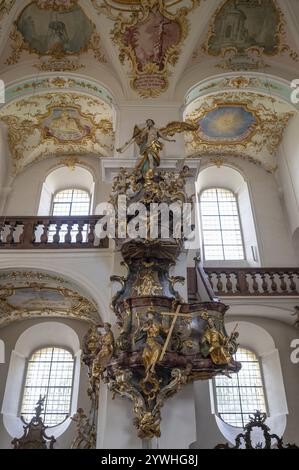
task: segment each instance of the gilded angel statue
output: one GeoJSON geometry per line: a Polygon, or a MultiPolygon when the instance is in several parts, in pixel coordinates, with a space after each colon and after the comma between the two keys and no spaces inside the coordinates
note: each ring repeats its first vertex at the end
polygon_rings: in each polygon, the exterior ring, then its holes
{"type": "Polygon", "coordinates": [[[167,136],[173,136],[177,133],[180,133],[186,131],[194,131],[198,129],[198,125],[185,122],[174,121],[159,129],[155,126],[155,122],[151,119],[146,119],[146,127],[140,128],[136,125],[135,125],[132,138],[116,151],[122,153],[135,141],[139,147],[140,156],[142,157],[138,162],[135,169],[144,173],[148,170],[160,166],[160,153],[163,148],[162,140],[170,142],[175,142],[175,139],[171,139],[167,136]]]}

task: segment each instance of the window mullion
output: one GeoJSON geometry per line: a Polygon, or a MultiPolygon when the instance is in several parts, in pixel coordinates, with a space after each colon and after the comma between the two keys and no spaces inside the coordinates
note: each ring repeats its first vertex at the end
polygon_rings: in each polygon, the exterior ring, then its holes
{"type": "Polygon", "coordinates": [[[50,367],[49,373],[47,386],[46,391],[46,402],[44,408],[44,413],[43,411],[44,417],[44,421],[47,413],[48,395],[50,384],[51,375],[52,369],[53,358],[54,348],[52,348],[51,358],[50,367]]]}
{"type": "Polygon", "coordinates": [[[217,203],[218,217],[219,221],[220,231],[221,242],[222,246],[223,260],[225,260],[225,255],[224,246],[222,230],[221,215],[219,203],[218,193],[218,189],[216,189],[216,199],[217,203]]]}

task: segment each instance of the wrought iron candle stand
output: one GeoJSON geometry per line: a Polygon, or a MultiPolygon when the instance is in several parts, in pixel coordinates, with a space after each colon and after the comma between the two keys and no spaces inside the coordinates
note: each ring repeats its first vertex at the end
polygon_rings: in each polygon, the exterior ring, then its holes
{"type": "Polygon", "coordinates": [[[254,415],[249,417],[249,422],[245,425],[243,433],[241,433],[236,437],[235,441],[235,445],[231,446],[228,443],[224,444],[220,444],[215,447],[215,449],[225,449],[229,450],[234,449],[258,450],[285,449],[298,449],[299,447],[294,444],[284,444],[283,438],[275,434],[271,434],[271,430],[266,424],[267,415],[258,410],[253,414],[254,415]],[[260,431],[261,441],[257,443],[254,443],[253,434],[256,430],[260,431]]]}
{"type": "MultiPolygon", "coordinates": [[[[217,301],[203,301],[190,304],[184,302],[175,288],[176,282],[184,282],[184,278],[171,276],[170,271],[175,265],[179,256],[183,252],[185,235],[183,229],[177,237],[177,221],[173,215],[170,218],[170,232],[168,237],[163,237],[163,220],[156,218],[158,229],[158,238],[152,237],[149,229],[144,237],[130,238],[115,238],[116,247],[121,253],[127,272],[126,276],[112,276],[111,280],[119,282],[121,287],[112,300],[112,308],[116,315],[119,334],[115,340],[108,323],[105,328],[105,335],[98,333],[98,347],[87,347],[90,336],[85,339],[85,361],[89,366],[91,385],[91,390],[97,390],[100,379],[104,381],[113,394],[126,397],[133,402],[134,422],[140,439],[150,439],[160,436],[161,409],[166,399],[172,396],[183,386],[196,380],[205,380],[220,374],[231,374],[239,371],[241,365],[233,360],[233,356],[237,348],[237,333],[228,336],[225,330],[224,317],[228,307],[217,301]]],[[[175,204],[182,209],[184,204],[192,204],[184,189],[189,169],[185,166],[179,174],[163,171],[158,168],[142,173],[135,170],[131,172],[122,170],[114,181],[111,198],[116,214],[117,232],[123,231],[132,222],[133,216],[123,217],[118,206],[120,195],[128,206],[133,203],[142,203],[146,209],[143,219],[149,223],[151,219],[151,204],[175,204]]]]}
{"type": "Polygon", "coordinates": [[[20,438],[13,438],[12,444],[14,449],[53,449],[55,444],[56,440],[53,436],[47,436],[46,431],[48,427],[44,425],[43,418],[42,420],[41,416],[44,406],[45,397],[40,396],[35,409],[35,414],[28,424],[21,415],[21,419],[24,424],[24,435],[20,438]]]}

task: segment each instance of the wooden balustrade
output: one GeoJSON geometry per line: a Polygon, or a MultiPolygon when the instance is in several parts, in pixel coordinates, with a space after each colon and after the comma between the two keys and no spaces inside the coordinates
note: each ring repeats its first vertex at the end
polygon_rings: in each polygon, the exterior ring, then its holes
{"type": "Polygon", "coordinates": [[[43,249],[56,248],[54,249],[75,248],[106,248],[110,245],[108,238],[100,239],[96,236],[96,225],[103,216],[77,216],[63,217],[53,216],[45,217],[0,217],[0,249],[43,249]]]}
{"type": "MultiPolygon", "coordinates": [[[[299,296],[299,268],[204,268],[206,276],[215,295],[219,297],[228,296],[299,296]]],[[[198,272],[198,268],[188,268],[188,286],[189,298],[194,300],[198,297],[197,280],[198,272]]]]}

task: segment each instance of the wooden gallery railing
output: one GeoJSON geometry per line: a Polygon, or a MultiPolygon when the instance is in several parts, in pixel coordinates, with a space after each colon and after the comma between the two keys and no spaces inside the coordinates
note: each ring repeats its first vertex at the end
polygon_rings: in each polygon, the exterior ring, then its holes
{"type": "Polygon", "coordinates": [[[62,217],[58,216],[38,217],[33,217],[0,217],[0,249],[46,249],[53,248],[57,249],[70,248],[106,248],[110,245],[108,238],[100,239],[96,236],[96,225],[103,216],[80,216],[62,217]]]}
{"type": "MultiPolygon", "coordinates": [[[[216,296],[222,297],[223,296],[299,296],[299,268],[205,268],[206,279],[216,296]]],[[[198,296],[197,280],[199,275],[199,268],[188,268],[188,289],[189,299],[195,300],[198,296]]]]}

